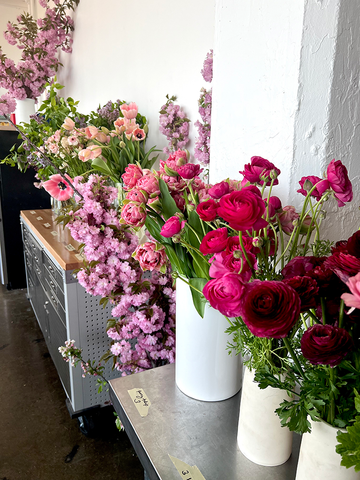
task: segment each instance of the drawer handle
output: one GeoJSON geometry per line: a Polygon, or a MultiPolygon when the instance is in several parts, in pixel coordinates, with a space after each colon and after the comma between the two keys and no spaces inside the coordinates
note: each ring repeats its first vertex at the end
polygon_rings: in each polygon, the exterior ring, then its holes
{"type": "Polygon", "coordinates": [[[48,268],[52,273],[54,270],[51,265],[48,265],[48,268]]]}
{"type": "Polygon", "coordinates": [[[56,288],[55,284],[53,284],[55,283],[50,280],[49,282],[51,287],[54,289],[56,288]]]}
{"type": "Polygon", "coordinates": [[[57,302],[54,296],[51,295],[51,298],[56,306],[57,306],[57,302]]]}

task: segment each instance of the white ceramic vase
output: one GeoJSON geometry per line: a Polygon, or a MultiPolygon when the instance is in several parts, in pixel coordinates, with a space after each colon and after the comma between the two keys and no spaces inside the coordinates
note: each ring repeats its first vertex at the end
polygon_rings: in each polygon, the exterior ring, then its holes
{"type": "Polygon", "coordinates": [[[261,390],[254,381],[254,372],[245,367],[244,372],[240,408],[238,435],[237,439],[240,450],[246,457],[254,463],[264,466],[275,466],[280,465],[286,462],[290,456],[292,451],[292,433],[285,427],[281,427],[280,420],[275,411],[283,400],[289,398],[284,390],[276,389],[271,387],[261,390]]]}
{"type": "Polygon", "coordinates": [[[192,398],[204,401],[220,401],[232,397],[241,389],[241,357],[233,352],[229,355],[227,345],[231,338],[225,332],[229,325],[225,317],[219,312],[208,305],[205,306],[204,319],[199,315],[194,307],[190,287],[179,278],[176,283],[176,356],[175,369],[177,386],[183,393],[192,398]]]}
{"type": "Polygon", "coordinates": [[[23,123],[29,123],[30,118],[30,114],[31,115],[35,114],[35,100],[33,99],[25,99],[23,100],[16,100],[16,108],[15,112],[16,124],[23,123]]]}
{"type": "Polygon", "coordinates": [[[335,450],[337,443],[336,437],[339,429],[330,425],[324,421],[314,422],[310,420],[311,426],[311,433],[307,433],[303,434],[301,444],[297,469],[296,480],[360,480],[360,472],[355,472],[354,468],[348,469],[340,465],[341,457],[335,450]]]}

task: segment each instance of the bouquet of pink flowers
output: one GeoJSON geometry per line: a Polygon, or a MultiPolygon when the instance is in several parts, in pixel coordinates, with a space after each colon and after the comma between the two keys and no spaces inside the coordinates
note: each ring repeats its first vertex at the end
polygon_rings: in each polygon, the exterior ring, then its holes
{"type": "Polygon", "coordinates": [[[353,199],[352,186],[345,167],[340,161],[331,160],[324,178],[314,176],[302,177],[298,192],[306,198],[300,213],[292,206],[282,206],[280,199],[272,194],[281,172],[269,160],[254,156],[241,173],[244,178],[239,181],[225,180],[215,185],[202,185],[198,175],[200,167],[187,162],[185,155],[179,153],[161,164],[160,172],[148,172],[132,166],[132,176],[124,179],[128,198],[122,210],[122,221],[135,227],[145,224],[159,250],[165,248],[175,274],[191,286],[195,305],[199,313],[203,311],[204,297],[232,323],[228,333],[235,333],[235,348],[249,358],[248,365],[257,372],[256,378],[261,389],[271,385],[294,393],[296,384],[300,384],[300,393],[291,401],[285,401],[277,411],[284,425],[300,433],[310,430],[309,416],[314,420],[323,419],[337,427],[348,427],[348,433],[339,435],[339,449],[345,466],[355,465],[360,469],[360,459],[349,453],[356,442],[360,445],[360,416],[356,417],[359,407],[360,375],[360,325],[359,318],[360,296],[360,231],[334,245],[320,238],[320,226],[324,217],[323,203],[333,196],[341,208],[353,199]],[[285,380],[279,380],[281,373],[285,373],[285,380]]]}

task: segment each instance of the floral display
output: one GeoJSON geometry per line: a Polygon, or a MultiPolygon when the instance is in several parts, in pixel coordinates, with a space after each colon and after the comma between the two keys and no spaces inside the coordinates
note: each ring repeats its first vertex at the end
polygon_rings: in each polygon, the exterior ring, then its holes
{"type": "Polygon", "coordinates": [[[179,105],[174,104],[176,96],[169,97],[167,94],[167,102],[162,106],[160,111],[159,128],[161,133],[166,136],[169,146],[164,148],[164,152],[168,154],[175,151],[182,149],[186,146],[189,141],[189,124],[190,120],[186,117],[186,115],[179,105]]]}
{"type": "MultiPolygon", "coordinates": [[[[22,50],[21,60],[17,65],[0,50],[0,87],[7,89],[10,97],[21,100],[27,98],[36,99],[45,89],[46,85],[55,74],[60,64],[57,54],[59,48],[65,52],[71,52],[72,39],[70,34],[74,29],[73,19],[65,12],[75,9],[80,0],[68,0],[56,1],[53,8],[49,8],[50,0],[39,0],[39,5],[46,9],[44,18],[36,20],[30,15],[26,13],[19,15],[16,23],[8,22],[5,37],[9,44],[15,45],[22,50]]],[[[9,103],[9,98],[0,105],[0,114],[14,112],[14,105],[9,103]]]]}
{"type": "MultiPolygon", "coordinates": [[[[204,165],[210,163],[210,149],[211,127],[212,94],[212,89],[208,90],[202,87],[198,103],[199,105],[199,111],[202,121],[202,122],[196,120],[195,125],[198,131],[198,135],[195,146],[194,154],[194,158],[204,165]]],[[[211,83],[213,76],[213,52],[211,49],[206,58],[201,72],[205,81],[211,83]]]]}
{"type": "Polygon", "coordinates": [[[175,302],[175,293],[172,287],[172,279],[167,273],[167,259],[161,249],[153,248],[152,242],[138,246],[138,237],[130,232],[128,228],[120,225],[116,210],[113,204],[117,197],[117,188],[106,186],[106,178],[92,174],[86,182],[80,177],[75,178],[73,182],[84,198],[77,207],[69,212],[65,222],[70,230],[72,237],[83,245],[84,266],[77,274],[78,281],[89,294],[102,296],[101,304],[109,302],[113,305],[112,314],[114,318],[108,321],[107,332],[111,342],[110,351],[103,357],[107,360],[113,358],[115,367],[124,375],[140,371],[174,361],[175,343],[175,302]],[[142,247],[145,251],[145,255],[140,255],[142,264],[149,272],[145,277],[137,259],[142,247]]]}

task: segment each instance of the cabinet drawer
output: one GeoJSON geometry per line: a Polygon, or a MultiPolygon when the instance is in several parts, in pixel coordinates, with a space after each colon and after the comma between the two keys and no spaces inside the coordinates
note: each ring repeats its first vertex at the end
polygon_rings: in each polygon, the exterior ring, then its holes
{"type": "Polygon", "coordinates": [[[59,300],[56,296],[54,292],[51,288],[46,279],[45,283],[48,295],[48,296],[55,311],[58,315],[63,323],[64,327],[66,327],[66,317],[64,309],[61,305],[59,300]]]}
{"type": "Polygon", "coordinates": [[[61,287],[56,281],[53,275],[51,275],[46,266],[44,266],[45,280],[47,283],[47,287],[48,285],[59,301],[63,308],[65,308],[65,302],[63,290],[63,286],[61,287]]]}
{"type": "Polygon", "coordinates": [[[62,272],[59,271],[59,270],[46,254],[44,254],[43,257],[43,262],[45,267],[51,275],[53,279],[58,286],[63,292],[64,290],[64,285],[63,287],[64,282],[62,272]]]}

